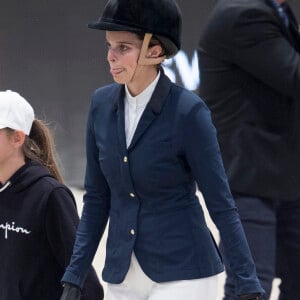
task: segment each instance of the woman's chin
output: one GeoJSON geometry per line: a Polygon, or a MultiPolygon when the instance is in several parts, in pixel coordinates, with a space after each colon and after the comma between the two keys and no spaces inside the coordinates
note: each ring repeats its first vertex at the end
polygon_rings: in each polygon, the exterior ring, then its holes
{"type": "Polygon", "coordinates": [[[125,78],[124,78],[120,76],[113,76],[113,79],[116,83],[121,84],[125,84],[126,82],[125,78]]]}

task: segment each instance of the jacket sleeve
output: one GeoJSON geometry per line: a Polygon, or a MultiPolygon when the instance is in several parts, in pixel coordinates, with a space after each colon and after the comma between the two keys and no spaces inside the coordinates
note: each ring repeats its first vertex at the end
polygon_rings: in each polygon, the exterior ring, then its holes
{"type": "MultiPolygon", "coordinates": [[[[71,257],[74,244],[77,226],[79,221],[74,198],[70,191],[63,187],[56,187],[51,193],[48,199],[46,213],[45,223],[46,225],[47,239],[50,245],[52,252],[56,258],[56,259],[62,270],[64,270],[69,263],[71,257]]],[[[95,271],[92,267],[90,269],[82,291],[82,300],[92,299],[95,300],[99,300],[103,299],[103,290],[95,271]]]]}
{"type": "Polygon", "coordinates": [[[224,244],[225,254],[229,261],[234,271],[238,289],[238,294],[243,294],[263,291],[257,277],[255,267],[246,239],[234,201],[230,191],[224,169],[216,136],[216,131],[212,123],[209,111],[203,102],[197,102],[186,117],[183,137],[185,157],[191,169],[199,189],[202,194],[211,217],[220,232],[221,239],[224,244]]]}
{"type": "MultiPolygon", "coordinates": [[[[288,38],[289,33],[280,22],[276,15],[270,9],[269,11],[253,7],[253,8],[242,11],[235,20],[231,26],[226,29],[226,33],[223,41],[231,51],[232,55],[232,63],[237,65],[244,70],[248,72],[261,81],[283,94],[292,97],[297,100],[300,98],[300,53],[296,50],[295,45],[292,45],[288,38]]],[[[221,27],[217,30],[221,31],[221,27]]],[[[220,27],[222,22],[219,22],[220,27]]],[[[300,36],[298,42],[300,41],[300,36]]]]}
{"type": "Polygon", "coordinates": [[[86,192],[83,200],[84,202],[82,214],[78,228],[72,257],[64,275],[62,281],[71,283],[76,285],[82,287],[86,275],[91,265],[106,226],[108,219],[110,204],[110,190],[99,165],[99,156],[95,136],[93,123],[92,104],[91,107],[88,120],[86,139],[86,147],[87,163],[85,181],[85,186],[86,192]]]}

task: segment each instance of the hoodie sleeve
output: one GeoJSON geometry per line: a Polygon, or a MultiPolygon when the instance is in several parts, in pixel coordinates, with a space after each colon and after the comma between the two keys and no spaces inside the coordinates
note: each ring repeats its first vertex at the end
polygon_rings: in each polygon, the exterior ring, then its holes
{"type": "MultiPolygon", "coordinates": [[[[45,222],[47,237],[50,247],[58,263],[64,271],[69,263],[72,253],[79,219],[74,198],[72,194],[64,187],[56,188],[50,193],[47,206],[45,222]]],[[[82,290],[82,295],[81,299],[85,300],[89,299],[94,300],[99,300],[103,299],[103,290],[95,271],[92,267],[88,274],[82,290]]],[[[62,278],[58,278],[59,282],[62,278]]]]}

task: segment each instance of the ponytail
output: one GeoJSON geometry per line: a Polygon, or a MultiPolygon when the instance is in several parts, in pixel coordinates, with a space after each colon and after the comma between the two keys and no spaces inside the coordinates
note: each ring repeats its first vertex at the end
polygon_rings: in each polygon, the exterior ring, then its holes
{"type": "Polygon", "coordinates": [[[52,136],[49,129],[45,123],[41,120],[35,119],[33,122],[31,130],[29,136],[26,136],[25,141],[23,147],[23,151],[26,158],[30,160],[38,162],[44,166],[49,170],[50,174],[54,176],[60,183],[64,183],[61,175],[55,158],[56,158],[54,143],[52,136]]]}

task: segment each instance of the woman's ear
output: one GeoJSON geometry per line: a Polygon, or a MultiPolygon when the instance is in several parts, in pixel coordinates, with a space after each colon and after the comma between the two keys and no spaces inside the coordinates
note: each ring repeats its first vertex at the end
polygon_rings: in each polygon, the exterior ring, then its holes
{"type": "Polygon", "coordinates": [[[25,133],[23,131],[15,130],[12,135],[11,138],[13,144],[16,148],[20,148],[24,143],[25,139],[25,133]]]}
{"type": "Polygon", "coordinates": [[[148,50],[148,54],[147,58],[156,58],[162,56],[163,52],[163,50],[161,46],[159,45],[155,45],[151,47],[148,50]]]}

